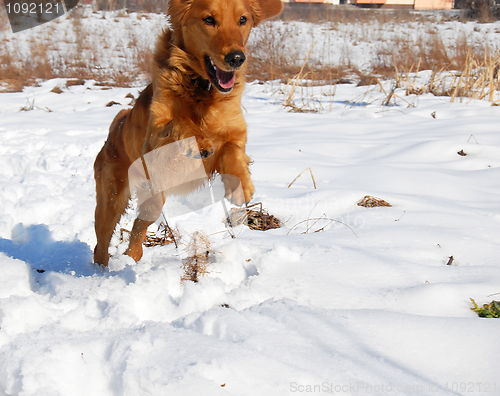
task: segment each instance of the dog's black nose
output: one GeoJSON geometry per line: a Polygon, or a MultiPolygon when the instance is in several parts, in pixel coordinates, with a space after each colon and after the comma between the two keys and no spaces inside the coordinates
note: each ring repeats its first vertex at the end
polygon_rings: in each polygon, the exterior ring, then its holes
{"type": "Polygon", "coordinates": [[[235,51],[227,54],[224,58],[226,62],[231,68],[236,69],[238,68],[245,62],[246,58],[245,54],[241,51],[235,51]]]}

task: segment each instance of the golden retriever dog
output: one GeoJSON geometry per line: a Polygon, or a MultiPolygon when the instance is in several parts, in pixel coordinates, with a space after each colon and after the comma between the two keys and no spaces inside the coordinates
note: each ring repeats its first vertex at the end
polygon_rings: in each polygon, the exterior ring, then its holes
{"type": "MultiPolygon", "coordinates": [[[[233,202],[242,204],[251,200],[254,190],[249,171],[249,158],[245,151],[247,136],[246,125],[241,108],[241,97],[244,89],[243,70],[246,57],[245,48],[251,29],[263,21],[279,14],[282,8],[281,0],[170,0],[168,8],[172,29],[165,30],[158,39],[154,55],[152,82],[140,95],[132,109],[120,111],[111,124],[108,137],[94,164],[97,199],[95,215],[95,227],[97,242],[94,252],[94,262],[107,267],[109,259],[109,245],[116,226],[128,206],[131,195],[128,170],[132,164],[154,150],[174,142],[195,137],[205,173],[211,177],[215,174],[230,175],[238,178],[241,185],[242,197],[234,197],[233,202]]],[[[125,253],[136,261],[141,259],[143,252],[142,246],[148,227],[155,221],[137,216],[133,225],[128,248],[125,253]]],[[[187,194],[199,186],[193,184],[181,193],[187,194]]]]}

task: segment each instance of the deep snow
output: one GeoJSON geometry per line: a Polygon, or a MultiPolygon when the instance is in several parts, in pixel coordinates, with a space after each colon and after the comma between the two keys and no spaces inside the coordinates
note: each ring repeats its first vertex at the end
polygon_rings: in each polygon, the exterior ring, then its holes
{"type": "MultiPolygon", "coordinates": [[[[339,395],[500,395],[499,320],[478,318],[470,309],[472,296],[480,305],[499,297],[500,280],[500,109],[485,101],[456,101],[430,95],[399,97],[393,107],[381,107],[379,98],[366,105],[352,105],[354,98],[365,97],[368,88],[339,84],[333,97],[320,96],[324,110],[317,114],[294,114],[280,107],[275,84],[249,84],[243,102],[249,129],[248,152],[254,161],[251,174],[257,190],[254,200],[287,223],[281,229],[261,232],[238,226],[233,240],[224,231],[224,211],[220,204],[170,221],[180,229],[185,246],[196,229],[211,235],[215,256],[210,275],[197,284],[180,282],[182,250],[170,246],[146,248],[144,257],[138,264],[119,254],[125,248],[121,243],[107,273],[93,267],[91,253],[95,243],[93,220],[95,198],[92,164],[106,137],[109,124],[119,109],[129,106],[128,92],[137,96],[137,88],[103,90],[91,81],[58,94],[50,92],[55,85],[64,86],[64,80],[51,80],[18,93],[0,93],[0,395],[276,395],[329,393],[339,395]],[[391,208],[362,208],[355,203],[368,193],[392,203],[391,208]],[[287,185],[308,166],[313,170],[317,190],[307,172],[288,189],[287,185]],[[322,216],[338,220],[316,234],[328,222],[297,223],[322,216]],[[105,107],[112,100],[122,106],[105,107]]],[[[120,225],[130,227],[131,214],[120,225]]]]}

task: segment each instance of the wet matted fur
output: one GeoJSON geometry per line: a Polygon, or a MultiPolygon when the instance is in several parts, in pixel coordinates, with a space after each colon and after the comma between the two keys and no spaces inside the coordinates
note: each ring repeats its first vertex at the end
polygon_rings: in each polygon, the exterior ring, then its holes
{"type": "MultiPolygon", "coordinates": [[[[232,200],[237,203],[250,202],[254,191],[248,167],[250,160],[245,151],[247,138],[246,125],[241,108],[241,97],[244,89],[243,68],[246,57],[245,48],[251,29],[263,21],[279,14],[282,8],[281,0],[170,0],[168,9],[172,28],[164,31],[158,39],[155,51],[152,81],[140,95],[132,109],[120,111],[111,125],[108,138],[97,157],[94,165],[97,199],[95,215],[95,227],[97,242],[94,252],[94,262],[107,266],[109,259],[109,245],[116,225],[127,208],[130,198],[128,170],[132,163],[151,151],[173,142],[192,137],[196,138],[207,176],[216,173],[236,176],[241,182],[243,196],[232,196],[232,200]]],[[[153,223],[138,217],[134,222],[126,254],[138,261],[143,256],[142,245],[148,226],[153,223]]],[[[187,194],[197,186],[189,184],[182,193],[187,194]]]]}

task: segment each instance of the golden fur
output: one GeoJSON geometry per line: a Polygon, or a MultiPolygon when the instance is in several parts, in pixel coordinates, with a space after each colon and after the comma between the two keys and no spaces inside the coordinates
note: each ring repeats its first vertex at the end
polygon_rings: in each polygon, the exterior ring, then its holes
{"type": "MultiPolygon", "coordinates": [[[[241,183],[244,197],[232,197],[237,203],[250,202],[254,191],[248,167],[250,160],[245,151],[247,137],[246,126],[241,109],[241,98],[244,88],[242,63],[245,59],[245,48],[251,28],[263,21],[280,13],[282,5],[280,0],[170,0],[169,7],[172,29],[166,30],[160,35],[155,49],[152,82],[140,95],[132,109],[120,111],[111,125],[108,138],[94,163],[97,198],[95,221],[97,244],[94,251],[94,263],[107,265],[109,259],[108,248],[114,230],[130,199],[130,191],[128,181],[128,167],[146,153],[172,142],[190,137],[196,138],[207,175],[217,173],[237,176],[241,183]]],[[[136,218],[132,230],[127,255],[138,261],[142,256],[142,244],[148,227],[152,222],[136,218]]]]}

